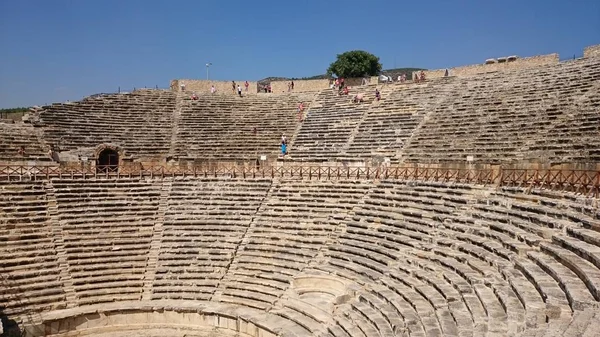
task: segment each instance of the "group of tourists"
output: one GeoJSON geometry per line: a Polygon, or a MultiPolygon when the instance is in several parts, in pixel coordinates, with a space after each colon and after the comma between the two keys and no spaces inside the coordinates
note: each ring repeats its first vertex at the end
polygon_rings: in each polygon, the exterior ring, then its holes
{"type": "MultiPolygon", "coordinates": [[[[242,89],[241,85],[237,84],[237,87],[235,81],[232,81],[232,90],[235,95],[236,91],[240,98],[241,96],[242,98],[242,89]]],[[[249,86],[249,82],[247,81],[245,81],[244,85],[246,93],[247,91],[248,93],[249,86]]]]}

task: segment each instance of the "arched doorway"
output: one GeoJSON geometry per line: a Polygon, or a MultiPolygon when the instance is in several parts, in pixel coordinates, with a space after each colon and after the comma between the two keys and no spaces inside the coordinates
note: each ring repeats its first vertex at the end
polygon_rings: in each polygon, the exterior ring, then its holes
{"type": "Polygon", "coordinates": [[[97,160],[96,165],[97,172],[118,172],[119,156],[117,151],[113,149],[107,148],[99,152],[97,160]]]}

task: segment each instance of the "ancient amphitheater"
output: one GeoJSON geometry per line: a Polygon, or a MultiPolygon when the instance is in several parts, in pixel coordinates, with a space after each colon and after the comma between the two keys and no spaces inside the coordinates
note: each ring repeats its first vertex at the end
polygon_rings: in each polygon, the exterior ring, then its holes
{"type": "Polygon", "coordinates": [[[580,59],[521,66],[492,64],[476,66],[471,72],[452,69],[448,77],[432,75],[423,83],[368,84],[350,91],[366,93],[366,103],[354,104],[329,89],[310,90],[307,84],[301,92],[268,94],[250,93],[241,98],[224,90],[213,96],[202,90],[197,101],[179,90],[139,90],[129,94],[109,94],[70,103],[56,104],[31,111],[21,123],[0,123],[0,313],[4,335],[49,336],[326,336],[330,337],[413,336],[600,336],[600,46],[591,46],[580,59]],[[290,157],[278,158],[280,133],[288,134],[290,157]],[[300,124],[295,109],[300,100],[308,106],[308,118],[300,124]],[[382,92],[382,101],[372,100],[375,87],[382,92]]]}

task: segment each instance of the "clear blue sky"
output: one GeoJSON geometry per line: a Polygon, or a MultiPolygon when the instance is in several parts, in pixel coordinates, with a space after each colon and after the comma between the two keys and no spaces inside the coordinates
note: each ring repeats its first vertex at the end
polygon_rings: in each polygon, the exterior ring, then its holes
{"type": "Polygon", "coordinates": [[[507,0],[497,1],[475,0],[434,1],[368,0],[279,0],[171,1],[161,0],[0,0],[0,108],[37,105],[68,100],[77,100],[94,93],[116,91],[119,86],[127,89],[146,86],[168,87],[170,80],[176,78],[206,78],[205,63],[212,62],[211,78],[222,80],[232,79],[255,80],[270,76],[304,77],[323,73],[338,53],[361,48],[379,56],[384,68],[407,67],[442,68],[483,62],[486,58],[512,55],[527,56],[557,52],[564,58],[581,55],[584,46],[600,44],[600,0],[507,0]]]}

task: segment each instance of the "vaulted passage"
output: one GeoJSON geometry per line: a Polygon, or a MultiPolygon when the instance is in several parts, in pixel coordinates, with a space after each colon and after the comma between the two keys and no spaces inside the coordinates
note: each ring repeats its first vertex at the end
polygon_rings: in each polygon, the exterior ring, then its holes
{"type": "Polygon", "coordinates": [[[111,149],[104,149],[99,155],[96,164],[97,172],[118,172],[119,156],[115,150],[111,149]]]}

